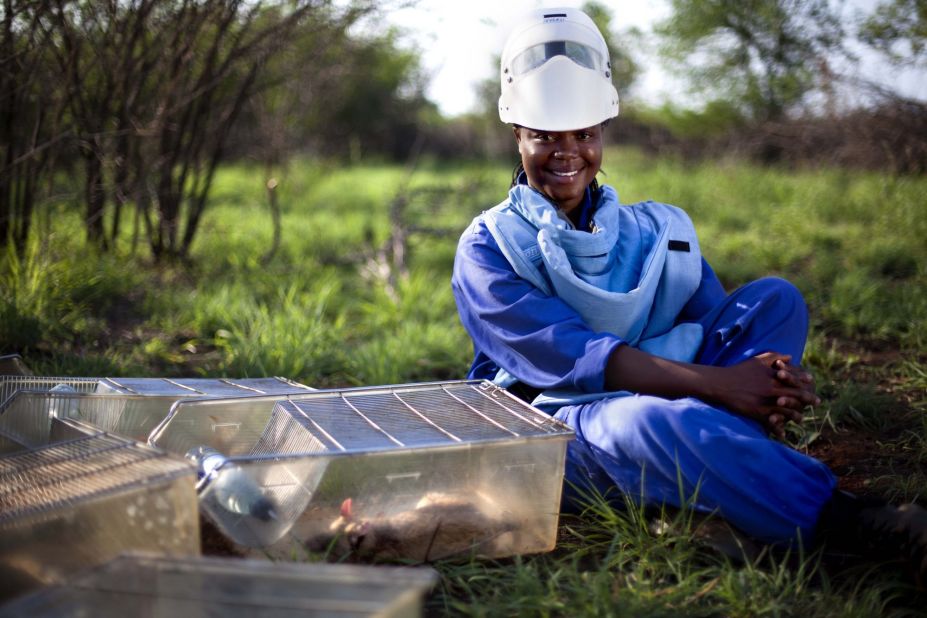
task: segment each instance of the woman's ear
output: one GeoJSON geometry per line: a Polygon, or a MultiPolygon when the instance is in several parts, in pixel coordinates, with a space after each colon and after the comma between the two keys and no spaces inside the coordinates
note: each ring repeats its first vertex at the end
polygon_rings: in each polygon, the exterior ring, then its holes
{"type": "Polygon", "coordinates": [[[513,131],[515,139],[516,144],[520,144],[521,139],[520,128],[519,126],[515,125],[513,125],[513,131]]]}

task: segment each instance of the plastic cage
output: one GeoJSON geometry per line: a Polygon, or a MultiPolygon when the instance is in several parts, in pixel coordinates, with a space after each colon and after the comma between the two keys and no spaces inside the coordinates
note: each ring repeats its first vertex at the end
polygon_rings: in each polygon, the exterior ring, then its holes
{"type": "Polygon", "coordinates": [[[79,576],[64,584],[41,591],[0,608],[0,617],[62,618],[69,617],[120,618],[137,615],[171,618],[193,616],[301,618],[339,617],[411,618],[422,614],[422,598],[438,577],[430,568],[379,567],[326,564],[285,564],[243,559],[212,558],[176,559],[153,556],[127,555],[79,576]]]}
{"type": "Polygon", "coordinates": [[[300,551],[358,555],[364,558],[428,560],[469,552],[492,557],[548,551],[555,542],[566,446],[573,430],[490,383],[459,381],[325,391],[283,399],[264,398],[178,402],[149,442],[174,453],[187,454],[211,447],[228,457],[200,481],[201,507],[226,535],[242,546],[262,547],[272,555],[291,556],[300,551]]]}
{"type": "Polygon", "coordinates": [[[15,375],[30,376],[34,374],[25,363],[19,354],[9,354],[5,355],[0,355],[0,375],[15,375]]]}
{"type": "Polygon", "coordinates": [[[58,443],[0,457],[0,599],[12,597],[39,586],[56,582],[77,571],[108,561],[128,550],[149,550],[175,555],[198,555],[200,551],[198,507],[192,466],[159,450],[67,420],[54,419],[52,432],[58,443]]]}
{"type": "Polygon", "coordinates": [[[283,378],[225,379],[96,378],[0,376],[0,454],[48,444],[51,417],[70,418],[88,423],[100,429],[140,441],[147,441],[149,434],[165,417],[173,404],[180,399],[204,397],[222,397],[313,392],[311,388],[283,378]]]}

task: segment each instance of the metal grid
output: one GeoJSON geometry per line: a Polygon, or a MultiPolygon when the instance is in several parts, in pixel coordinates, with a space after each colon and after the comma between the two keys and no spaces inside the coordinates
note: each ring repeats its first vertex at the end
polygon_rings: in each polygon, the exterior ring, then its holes
{"type": "Polygon", "coordinates": [[[355,451],[455,444],[568,434],[569,429],[488,383],[468,382],[448,382],[429,385],[360,389],[321,393],[278,404],[277,410],[284,410],[295,416],[326,450],[348,452],[355,451]]]}
{"type": "Polygon", "coordinates": [[[321,453],[331,450],[330,446],[311,433],[306,431],[298,419],[299,413],[291,406],[276,406],[260,438],[250,451],[249,455],[256,456],[295,453],[321,453]]]}
{"type": "Polygon", "coordinates": [[[36,391],[48,391],[59,385],[69,386],[79,393],[94,393],[99,382],[98,378],[39,377],[29,376],[8,376],[0,376],[0,415],[2,413],[16,393],[23,390],[36,391]]]}
{"type": "Polygon", "coordinates": [[[231,379],[181,378],[177,379],[159,378],[106,378],[99,380],[102,384],[129,394],[146,395],[173,395],[187,397],[197,396],[228,397],[247,395],[262,395],[291,392],[298,390],[313,391],[309,387],[284,378],[270,377],[271,378],[231,379]]]}
{"type": "Polygon", "coordinates": [[[44,513],[65,504],[71,504],[135,486],[142,487],[154,480],[166,480],[193,473],[192,467],[185,462],[172,459],[160,452],[103,432],[97,435],[80,438],[31,451],[0,458],[0,525],[22,517],[44,513]]]}

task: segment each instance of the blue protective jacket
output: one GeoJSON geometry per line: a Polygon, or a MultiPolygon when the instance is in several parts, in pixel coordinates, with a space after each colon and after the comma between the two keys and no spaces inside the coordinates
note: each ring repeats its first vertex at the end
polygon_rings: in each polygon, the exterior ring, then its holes
{"type": "Polygon", "coordinates": [[[582,230],[575,230],[543,195],[523,183],[512,188],[506,201],[475,219],[459,241],[452,285],[461,320],[473,340],[475,354],[469,378],[494,379],[501,368],[523,383],[540,390],[555,389],[593,393],[604,392],[604,367],[616,346],[626,343],[672,358],[690,361],[698,344],[690,336],[684,353],[646,348],[646,339],[662,336],[680,324],[694,322],[725,298],[725,292],[709,265],[700,256],[693,228],[682,210],[651,202],[619,207],[615,190],[606,186],[596,192],[589,190],[581,207],[582,230]],[[639,302],[635,309],[639,315],[626,324],[609,329],[607,319],[590,319],[588,307],[570,298],[571,292],[555,270],[573,271],[580,280],[577,289],[585,284],[621,297],[632,291],[636,294],[649,274],[654,275],[653,263],[668,257],[665,266],[661,261],[642,314],[639,302]],[[556,264],[557,257],[547,245],[595,246],[607,238],[610,246],[570,260],[566,270],[556,264]],[[674,298],[660,298],[660,290],[675,290],[674,298]],[[578,263],[589,258],[599,258],[599,264],[578,263]]]}

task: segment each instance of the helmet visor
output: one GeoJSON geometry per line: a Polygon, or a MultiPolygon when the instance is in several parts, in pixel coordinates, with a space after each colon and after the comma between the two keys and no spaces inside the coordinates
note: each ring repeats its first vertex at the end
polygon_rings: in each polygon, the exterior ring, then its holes
{"type": "Polygon", "coordinates": [[[512,61],[512,76],[517,77],[538,68],[552,58],[561,55],[567,57],[580,66],[597,71],[604,70],[604,59],[598,51],[586,45],[572,41],[550,41],[530,47],[516,56],[512,61]]]}

